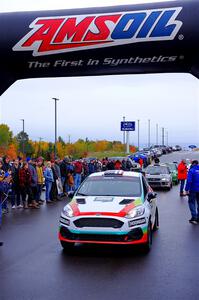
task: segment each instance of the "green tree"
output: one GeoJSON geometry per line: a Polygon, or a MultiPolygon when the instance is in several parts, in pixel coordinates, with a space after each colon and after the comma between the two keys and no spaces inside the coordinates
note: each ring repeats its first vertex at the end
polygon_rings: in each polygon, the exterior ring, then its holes
{"type": "Polygon", "coordinates": [[[0,147],[2,147],[7,148],[8,146],[12,141],[12,136],[13,136],[12,132],[11,132],[9,127],[5,124],[0,124],[0,147]]]}
{"type": "Polygon", "coordinates": [[[26,156],[30,156],[34,153],[34,149],[31,143],[30,143],[28,134],[25,132],[22,131],[18,133],[16,137],[18,144],[18,149],[22,154],[24,149],[24,153],[26,156]]]}

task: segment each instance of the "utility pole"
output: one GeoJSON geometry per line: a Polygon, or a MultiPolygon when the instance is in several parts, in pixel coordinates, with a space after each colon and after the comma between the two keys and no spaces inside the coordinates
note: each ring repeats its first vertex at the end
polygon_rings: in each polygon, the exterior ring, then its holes
{"type": "MultiPolygon", "coordinates": [[[[125,133],[127,132],[123,131],[123,145],[125,145],[125,133]]],[[[123,116],[123,122],[125,122],[125,116],[123,116]]]]}
{"type": "Polygon", "coordinates": [[[148,148],[150,148],[150,118],[148,121],[148,148]]]}
{"type": "Polygon", "coordinates": [[[55,101],[55,136],[54,151],[54,160],[56,157],[57,151],[56,147],[57,149],[56,145],[57,147],[57,101],[59,101],[59,99],[54,97],[55,98],[51,98],[55,101]]]}
{"type": "Polygon", "coordinates": [[[139,152],[140,144],[140,120],[139,119],[137,120],[138,124],[138,150],[139,152]]]}
{"type": "Polygon", "coordinates": [[[158,124],[156,124],[156,145],[158,145],[158,124]]]}
{"type": "Polygon", "coordinates": [[[22,138],[22,147],[23,159],[24,157],[24,134],[25,130],[24,119],[21,119],[23,125],[21,126],[23,126],[22,129],[22,135],[23,133],[22,138]]]}
{"type": "Polygon", "coordinates": [[[164,136],[165,138],[164,134],[165,136],[164,130],[165,130],[163,126],[162,128],[162,145],[164,145],[164,136]]]}

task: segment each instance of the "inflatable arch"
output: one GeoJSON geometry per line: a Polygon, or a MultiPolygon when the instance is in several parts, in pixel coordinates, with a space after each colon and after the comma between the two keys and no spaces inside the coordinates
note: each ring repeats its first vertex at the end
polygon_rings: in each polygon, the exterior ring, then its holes
{"type": "Polygon", "coordinates": [[[91,8],[85,9],[7,13],[0,14],[0,95],[18,79],[52,77],[83,76],[118,74],[130,74],[176,72],[183,72],[190,73],[199,78],[199,0],[183,0],[176,1],[137,5],[116,6],[103,8],[91,8]]]}

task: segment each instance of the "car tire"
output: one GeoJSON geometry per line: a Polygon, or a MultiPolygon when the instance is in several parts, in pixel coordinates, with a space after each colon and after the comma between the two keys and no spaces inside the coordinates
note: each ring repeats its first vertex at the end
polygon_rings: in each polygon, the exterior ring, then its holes
{"type": "Polygon", "coordinates": [[[152,245],[152,233],[151,226],[151,222],[149,222],[147,232],[147,241],[142,247],[143,252],[146,254],[150,252],[152,245]]]}
{"type": "Polygon", "coordinates": [[[64,252],[71,253],[74,249],[74,247],[75,243],[70,242],[60,241],[61,245],[63,248],[64,252]]]}
{"type": "Polygon", "coordinates": [[[159,215],[158,208],[156,208],[155,219],[153,230],[153,231],[157,231],[159,228],[159,215]]]}

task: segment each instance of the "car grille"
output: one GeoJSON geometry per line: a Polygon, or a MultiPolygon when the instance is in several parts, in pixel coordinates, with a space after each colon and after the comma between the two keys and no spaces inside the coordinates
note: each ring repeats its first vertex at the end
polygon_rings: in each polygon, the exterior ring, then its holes
{"type": "Polygon", "coordinates": [[[137,228],[133,229],[127,234],[123,235],[107,234],[88,234],[72,233],[66,228],[65,227],[61,227],[60,229],[60,233],[62,237],[70,240],[77,241],[88,241],[92,242],[96,241],[113,242],[127,242],[139,240],[143,237],[143,233],[141,228],[137,228]]]}
{"type": "Polygon", "coordinates": [[[98,227],[115,228],[120,228],[122,227],[124,223],[121,221],[116,219],[110,218],[80,218],[74,221],[75,226],[79,228],[88,227],[98,227]]]}
{"type": "Polygon", "coordinates": [[[161,181],[161,179],[155,178],[149,178],[148,181],[151,182],[157,182],[161,181]]]}

